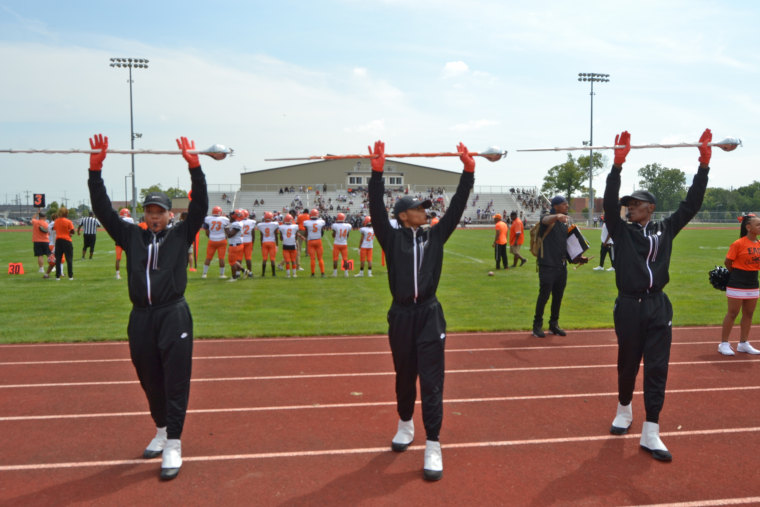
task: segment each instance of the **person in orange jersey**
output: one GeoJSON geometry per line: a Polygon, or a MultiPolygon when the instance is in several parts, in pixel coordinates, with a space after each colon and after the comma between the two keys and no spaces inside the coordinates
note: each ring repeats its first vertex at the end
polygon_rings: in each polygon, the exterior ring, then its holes
{"type": "Polygon", "coordinates": [[[52,225],[56,232],[55,254],[56,264],[56,280],[59,281],[61,276],[61,261],[64,256],[66,257],[67,271],[69,280],[73,280],[73,245],[71,236],[75,229],[73,223],[68,218],[68,209],[65,207],[61,207],[58,212],[58,217],[52,225]]]}
{"type": "Polygon", "coordinates": [[[732,243],[726,256],[725,265],[730,272],[726,290],[728,305],[727,312],[723,320],[721,342],[718,347],[719,353],[731,356],[735,355],[728,341],[732,329],[737,316],[741,311],[740,332],[740,338],[736,351],[756,355],[760,352],[749,343],[748,338],[752,323],[752,318],[760,292],[758,280],[758,270],[760,270],[760,241],[758,237],[760,233],[760,218],[752,214],[741,216],[740,238],[732,243]]]}

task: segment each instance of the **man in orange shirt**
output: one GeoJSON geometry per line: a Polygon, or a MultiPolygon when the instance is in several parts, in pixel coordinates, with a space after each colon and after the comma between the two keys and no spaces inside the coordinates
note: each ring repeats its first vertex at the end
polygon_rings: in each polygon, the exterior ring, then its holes
{"type": "Polygon", "coordinates": [[[524,242],[524,228],[522,222],[515,211],[512,211],[510,215],[512,223],[510,227],[510,237],[509,241],[510,245],[510,250],[513,255],[513,268],[517,265],[518,258],[521,262],[520,265],[521,267],[527,262],[526,258],[521,256],[520,251],[521,246],[524,242]]]}
{"type": "Polygon", "coordinates": [[[495,254],[496,266],[496,270],[501,269],[500,264],[504,264],[504,269],[508,269],[508,262],[506,250],[508,230],[507,224],[502,220],[502,216],[498,213],[494,215],[495,231],[495,238],[493,244],[495,254]]]}
{"type": "Polygon", "coordinates": [[[65,256],[69,280],[73,280],[73,246],[71,236],[75,229],[72,222],[68,218],[68,209],[65,207],[61,207],[58,213],[58,217],[52,225],[56,232],[55,254],[56,264],[56,281],[60,281],[61,273],[61,261],[65,256]]]}
{"type": "Polygon", "coordinates": [[[49,241],[48,222],[46,221],[44,212],[40,211],[37,219],[32,219],[33,241],[33,251],[38,261],[39,272],[44,274],[45,270],[43,266],[45,258],[50,254],[49,241]]]}

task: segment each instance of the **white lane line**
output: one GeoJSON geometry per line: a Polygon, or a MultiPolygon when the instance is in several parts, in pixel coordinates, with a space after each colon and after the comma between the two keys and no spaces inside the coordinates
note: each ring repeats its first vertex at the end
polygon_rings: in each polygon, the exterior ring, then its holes
{"type": "Polygon", "coordinates": [[[685,502],[650,504],[641,504],[636,507],[694,507],[717,506],[737,505],[748,504],[760,504],[760,497],[745,497],[743,498],[733,498],[713,499],[709,499],[685,502]]]}
{"type": "MultiPolygon", "coordinates": [[[[192,360],[230,360],[253,359],[299,358],[322,357],[338,357],[357,356],[390,355],[390,350],[376,351],[333,352],[315,353],[298,353],[235,355],[205,356],[194,356],[192,360]]],[[[446,353],[510,352],[571,350],[576,349],[618,348],[616,343],[604,344],[574,345],[524,347],[493,347],[460,349],[454,348],[447,348],[446,353]]],[[[55,360],[37,361],[18,361],[0,362],[0,366],[71,364],[77,364],[131,362],[131,358],[125,357],[123,358],[96,359],[55,360]]],[[[689,345],[688,346],[714,345],[716,341],[712,341],[672,343],[673,346],[689,345]]]]}
{"type": "MultiPolygon", "coordinates": [[[[361,340],[380,339],[387,341],[388,337],[385,333],[380,335],[326,336],[256,338],[205,339],[196,338],[193,346],[222,345],[231,343],[252,342],[250,343],[267,342],[303,341],[309,342],[326,341],[361,340]]],[[[126,340],[120,341],[96,342],[54,343],[12,344],[0,344],[0,351],[4,348],[78,347],[91,346],[128,346],[126,340]]],[[[495,336],[530,336],[530,330],[513,331],[473,332],[455,332],[447,333],[448,338],[466,337],[473,338],[489,338],[495,336]]],[[[609,334],[615,337],[614,328],[601,328],[599,329],[566,329],[573,334],[609,334]]],[[[673,327],[673,334],[678,336],[682,332],[697,330],[712,330],[721,329],[721,326],[686,326],[686,327],[673,327]]]]}
{"type": "MultiPolygon", "coordinates": [[[[389,452],[387,445],[381,447],[336,449],[328,449],[309,451],[276,452],[207,456],[183,456],[183,461],[190,462],[208,462],[242,460],[253,460],[285,458],[295,458],[329,456],[342,456],[359,454],[382,453],[389,452]]],[[[595,435],[572,437],[532,439],[497,441],[469,442],[442,444],[442,449],[461,449],[555,444],[578,443],[583,443],[624,439],[633,439],[640,438],[641,434],[628,434],[619,436],[603,435],[595,435]]],[[[130,465],[151,463],[155,464],[158,460],[147,460],[131,459],[129,460],[92,461],[57,463],[43,463],[0,466],[0,471],[40,470],[97,467],[130,465]]],[[[665,437],[699,436],[744,433],[760,432],[760,427],[748,427],[746,428],[725,428],[709,430],[703,430],[668,432],[660,433],[665,437]]],[[[424,451],[425,445],[412,445],[407,449],[413,451],[424,451]]]]}
{"type": "MultiPolygon", "coordinates": [[[[317,374],[284,375],[206,378],[193,378],[190,382],[228,382],[307,379],[368,377],[396,375],[393,371],[378,372],[331,373],[317,374]]],[[[617,364],[594,364],[590,365],[567,365],[536,367],[522,367],[490,368],[447,370],[445,374],[478,373],[540,372],[545,371],[574,370],[605,368],[616,368],[617,364]]],[[[0,385],[0,389],[53,387],[72,387],[119,385],[137,384],[138,380],[128,381],[100,381],[78,382],[50,383],[16,384],[0,385]]],[[[716,364],[722,364],[726,366],[743,363],[757,363],[759,360],[747,359],[695,361],[670,362],[669,367],[680,366],[694,366],[716,364]]]]}
{"type": "MultiPolygon", "coordinates": [[[[257,412],[267,412],[324,409],[347,409],[388,406],[395,406],[397,401],[383,401],[379,402],[335,403],[315,403],[299,405],[215,408],[205,409],[188,409],[187,414],[211,414],[257,412]]],[[[597,393],[575,393],[540,395],[507,396],[497,397],[446,399],[445,405],[463,403],[484,403],[522,401],[535,401],[599,397],[616,397],[618,392],[599,392],[597,393]]],[[[46,420],[121,417],[142,416],[149,415],[147,410],[137,412],[124,412],[102,413],[38,415],[20,416],[8,416],[0,417],[0,422],[46,420]]],[[[753,391],[760,390],[760,386],[731,386],[727,387],[676,389],[667,390],[669,395],[697,393],[740,391],[753,391]]],[[[634,395],[643,394],[643,391],[635,391],[634,395]]],[[[416,400],[416,405],[421,405],[420,400],[416,400]]]]}

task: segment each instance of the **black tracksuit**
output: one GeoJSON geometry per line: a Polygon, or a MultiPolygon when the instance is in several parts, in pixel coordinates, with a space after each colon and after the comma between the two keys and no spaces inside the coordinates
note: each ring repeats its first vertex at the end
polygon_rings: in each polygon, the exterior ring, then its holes
{"type": "MultiPolygon", "coordinates": [[[[558,322],[561,304],[567,280],[567,242],[568,228],[567,224],[557,220],[543,241],[543,253],[537,259],[539,278],[539,293],[537,299],[533,323],[534,329],[543,327],[543,318],[545,306],[551,294],[552,299],[551,310],[549,322],[550,326],[558,326],[558,322]]],[[[539,228],[539,235],[543,236],[552,224],[547,225],[542,222],[539,228]]]]}
{"type": "Polygon", "coordinates": [[[443,413],[444,354],[446,331],[446,324],[441,306],[435,295],[441,274],[444,244],[457,226],[466,206],[466,201],[474,182],[474,173],[463,172],[457,189],[447,211],[435,226],[412,229],[401,226],[395,230],[390,224],[384,202],[383,172],[373,172],[369,185],[369,202],[374,233],[385,253],[388,270],[388,279],[393,301],[388,313],[389,339],[396,375],[397,410],[401,419],[407,421],[412,418],[416,396],[416,379],[419,375],[423,417],[427,440],[438,441],[443,413]]]}
{"type": "Polygon", "coordinates": [[[614,311],[615,328],[618,341],[618,379],[619,401],[623,406],[631,403],[636,377],[642,357],[644,362],[644,397],[647,422],[657,423],[664,400],[672,335],[672,305],[662,290],[669,280],[669,266],[674,236],[699,212],[707,185],[709,167],[700,167],[686,196],[674,213],[660,222],[649,221],[644,228],[637,223],[626,223],[620,216],[619,188],[621,167],[613,165],[607,179],[604,197],[605,222],[615,245],[616,283],[618,290],[614,311]]]}
{"type": "Polygon", "coordinates": [[[188,403],[191,371],[193,339],[192,318],[184,296],[187,280],[187,252],[203,222],[208,210],[208,199],[205,178],[201,167],[190,169],[193,198],[189,206],[187,219],[157,234],[121,220],[112,206],[99,171],[90,171],[88,181],[93,211],[111,237],[126,252],[129,295],[133,305],[127,330],[132,361],[148,400],[152,417],[157,427],[166,426],[168,439],[180,439],[188,403]]]}

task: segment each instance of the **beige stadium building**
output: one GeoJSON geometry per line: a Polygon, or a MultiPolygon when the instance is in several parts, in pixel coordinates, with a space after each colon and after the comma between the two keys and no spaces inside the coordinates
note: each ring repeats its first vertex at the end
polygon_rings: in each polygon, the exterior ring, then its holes
{"type": "MultiPolygon", "coordinates": [[[[240,187],[209,185],[209,206],[221,206],[225,214],[236,208],[245,208],[259,216],[265,211],[282,212],[296,208],[310,209],[321,203],[321,209],[331,215],[337,213],[338,205],[343,212],[361,215],[368,213],[366,192],[372,172],[370,161],[366,159],[337,159],[303,163],[240,173],[240,187]],[[327,207],[332,205],[336,207],[334,213],[327,207]]],[[[457,187],[461,173],[413,164],[387,158],[384,170],[385,185],[388,192],[386,205],[391,206],[395,199],[406,194],[433,199],[438,210],[445,211],[457,187]]],[[[514,211],[524,211],[526,218],[533,216],[539,210],[526,206],[526,196],[538,196],[536,188],[476,187],[469,197],[464,216],[475,222],[490,223],[492,214],[514,211]]]]}

